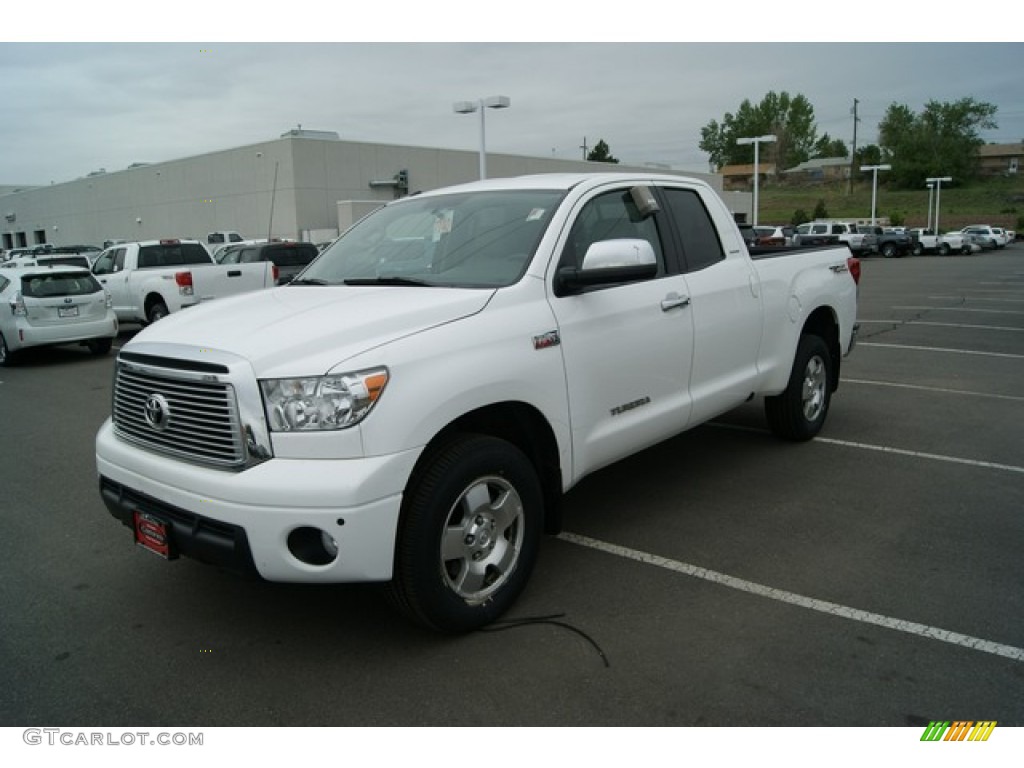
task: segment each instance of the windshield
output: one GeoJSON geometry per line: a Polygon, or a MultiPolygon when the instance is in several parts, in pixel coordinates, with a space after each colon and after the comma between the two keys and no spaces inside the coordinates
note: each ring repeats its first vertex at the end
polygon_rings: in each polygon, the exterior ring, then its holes
{"type": "Polygon", "coordinates": [[[362,220],[325,250],[296,283],[363,285],[368,284],[400,285],[419,284],[434,286],[495,288],[513,284],[524,274],[543,233],[564,192],[547,190],[507,190],[470,192],[433,197],[412,197],[381,209],[362,220]]]}

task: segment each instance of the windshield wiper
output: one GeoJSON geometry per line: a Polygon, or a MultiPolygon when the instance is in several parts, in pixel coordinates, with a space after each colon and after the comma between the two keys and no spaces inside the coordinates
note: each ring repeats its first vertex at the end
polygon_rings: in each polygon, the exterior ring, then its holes
{"type": "Polygon", "coordinates": [[[413,278],[397,276],[381,276],[372,278],[356,278],[344,279],[344,284],[350,286],[372,286],[377,285],[400,286],[420,286],[435,287],[436,284],[413,278]]]}
{"type": "Polygon", "coordinates": [[[326,280],[318,279],[299,279],[290,281],[287,285],[319,285],[317,286],[330,285],[326,280]]]}

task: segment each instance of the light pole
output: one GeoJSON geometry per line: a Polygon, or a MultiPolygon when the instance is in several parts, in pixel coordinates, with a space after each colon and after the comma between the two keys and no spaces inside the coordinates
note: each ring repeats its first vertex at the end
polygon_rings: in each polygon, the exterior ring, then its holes
{"type": "Polygon", "coordinates": [[[926,186],[928,187],[929,193],[928,208],[927,217],[926,230],[931,231],[933,198],[935,185],[929,182],[926,186]]]}
{"type": "Polygon", "coordinates": [[[471,101],[455,102],[453,111],[460,114],[466,114],[480,111],[479,179],[486,179],[485,108],[499,109],[511,107],[509,97],[499,95],[479,99],[475,102],[471,101]]]}
{"type": "Polygon", "coordinates": [[[756,137],[746,137],[736,139],[736,145],[748,145],[753,144],[754,148],[754,175],[753,198],[753,226],[758,225],[758,210],[759,200],[758,196],[759,184],[759,145],[762,143],[769,143],[777,141],[777,135],[763,135],[756,137]]]}
{"type": "Polygon", "coordinates": [[[874,226],[876,222],[876,208],[877,186],[877,177],[880,170],[886,171],[891,170],[891,165],[887,164],[881,164],[883,165],[863,166],[860,167],[861,172],[870,170],[873,174],[872,193],[871,216],[871,225],[874,226]]]}
{"type": "Polygon", "coordinates": [[[933,183],[936,185],[935,190],[935,222],[933,230],[935,235],[939,235],[939,214],[940,206],[941,186],[943,182],[952,182],[952,177],[939,177],[927,178],[925,182],[933,183]]]}

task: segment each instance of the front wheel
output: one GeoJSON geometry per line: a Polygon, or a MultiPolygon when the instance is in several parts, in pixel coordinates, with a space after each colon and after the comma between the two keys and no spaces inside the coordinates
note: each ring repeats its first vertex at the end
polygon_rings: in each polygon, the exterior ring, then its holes
{"type": "Polygon", "coordinates": [[[405,499],[395,555],[394,575],[388,594],[403,613],[419,624],[441,632],[468,632],[492,622],[509,608],[526,585],[536,558],[542,528],[543,496],[535,468],[523,453],[506,441],[483,435],[463,435],[436,452],[412,481],[405,499]]]}
{"type": "Polygon", "coordinates": [[[830,405],[832,373],[832,356],[826,343],[821,337],[814,335],[804,335],[800,339],[787,388],[779,395],[765,398],[765,410],[770,429],[778,436],[788,440],[805,441],[814,437],[822,428],[830,405]]]}
{"type": "Polygon", "coordinates": [[[883,246],[881,252],[884,258],[893,258],[896,254],[896,247],[892,244],[888,243],[883,246]]]}

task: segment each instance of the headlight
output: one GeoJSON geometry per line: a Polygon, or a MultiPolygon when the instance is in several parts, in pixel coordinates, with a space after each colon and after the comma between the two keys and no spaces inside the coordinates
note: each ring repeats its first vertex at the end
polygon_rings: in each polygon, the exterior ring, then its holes
{"type": "Polygon", "coordinates": [[[269,424],[271,431],[316,431],[344,429],[359,423],[370,411],[382,393],[388,381],[388,369],[378,368],[373,370],[321,377],[262,380],[260,384],[269,424]]]}

